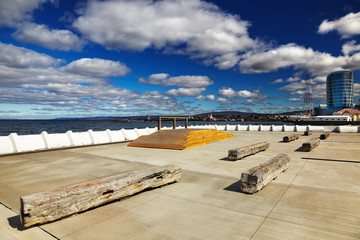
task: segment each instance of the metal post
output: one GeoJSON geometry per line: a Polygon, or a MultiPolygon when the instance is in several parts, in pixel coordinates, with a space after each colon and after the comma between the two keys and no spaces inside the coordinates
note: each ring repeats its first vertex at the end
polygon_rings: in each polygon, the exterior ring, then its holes
{"type": "Polygon", "coordinates": [[[158,120],[158,130],[161,130],[161,117],[159,117],[158,120]]]}
{"type": "Polygon", "coordinates": [[[176,129],[176,117],[174,117],[173,120],[173,129],[176,129]]]}

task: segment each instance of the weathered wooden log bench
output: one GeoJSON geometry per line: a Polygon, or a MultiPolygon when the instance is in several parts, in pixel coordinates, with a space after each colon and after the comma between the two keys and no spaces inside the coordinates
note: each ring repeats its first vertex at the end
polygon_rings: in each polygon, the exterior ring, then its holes
{"type": "Polygon", "coordinates": [[[295,140],[299,138],[299,134],[293,134],[283,137],[283,141],[286,142],[294,141],[295,140]]]}
{"type": "Polygon", "coordinates": [[[313,135],[312,134],[313,132],[309,130],[305,131],[304,130],[304,135],[307,136],[313,135]]]}
{"type": "Polygon", "coordinates": [[[320,139],[323,140],[327,139],[330,135],[330,133],[324,133],[320,135],[320,139]]]}
{"type": "Polygon", "coordinates": [[[285,154],[279,154],[269,160],[265,163],[253,168],[249,169],[248,171],[241,174],[241,191],[248,193],[254,193],[260,190],[265,186],[272,180],[277,177],[280,173],[286,170],[290,165],[290,158],[285,154]]]}
{"type": "Polygon", "coordinates": [[[320,139],[318,138],[313,138],[308,141],[302,144],[302,151],[310,151],[314,148],[318,146],[320,142],[320,139]]]}
{"type": "Polygon", "coordinates": [[[270,143],[267,141],[263,141],[265,142],[261,142],[246,146],[229,150],[228,151],[228,158],[233,160],[240,159],[245,157],[256,153],[261,151],[265,151],[268,147],[269,149],[270,143]]]}
{"type": "Polygon", "coordinates": [[[52,191],[33,194],[20,197],[20,216],[22,224],[27,227],[52,221],[99,206],[112,201],[118,200],[125,197],[133,195],[146,189],[154,188],[180,180],[181,176],[181,167],[174,165],[166,165],[164,166],[151,168],[128,173],[120,174],[63,188],[52,191]]]}

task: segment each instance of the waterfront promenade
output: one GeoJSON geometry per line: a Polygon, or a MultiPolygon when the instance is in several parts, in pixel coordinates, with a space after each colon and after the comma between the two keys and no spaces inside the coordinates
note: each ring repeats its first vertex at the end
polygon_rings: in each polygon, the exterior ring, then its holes
{"type": "Polygon", "coordinates": [[[360,239],[360,133],[332,133],[328,139],[322,140],[319,146],[310,152],[302,152],[300,148],[303,142],[321,134],[315,132],[310,136],[302,136],[296,141],[285,143],[281,140],[290,132],[230,131],[226,131],[238,137],[185,150],[175,150],[128,147],[126,142],[104,145],[4,156],[0,156],[0,239],[202,239],[360,239]],[[182,167],[182,179],[177,183],[141,193],[129,198],[111,203],[62,220],[26,229],[22,228],[19,218],[20,196],[51,190],[116,174],[171,163],[182,167]],[[292,161],[290,168],[280,175],[262,190],[252,195],[240,192],[240,174],[248,169],[266,161],[280,152],[288,154],[292,161]],[[241,160],[234,161],[227,159],[228,150],[262,141],[270,141],[269,149],[241,160]]]}

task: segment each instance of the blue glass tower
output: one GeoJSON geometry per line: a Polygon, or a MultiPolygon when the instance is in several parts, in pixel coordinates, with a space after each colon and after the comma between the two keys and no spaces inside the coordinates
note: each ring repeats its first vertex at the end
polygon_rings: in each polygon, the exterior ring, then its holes
{"type": "Polygon", "coordinates": [[[353,106],[353,90],[354,86],[353,81],[353,73],[350,71],[339,71],[331,73],[327,77],[326,85],[327,101],[327,108],[347,108],[353,106]]]}

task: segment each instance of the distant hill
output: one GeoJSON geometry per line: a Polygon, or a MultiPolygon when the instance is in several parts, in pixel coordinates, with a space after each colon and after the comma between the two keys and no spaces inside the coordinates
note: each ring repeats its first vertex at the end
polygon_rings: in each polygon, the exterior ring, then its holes
{"type": "Polygon", "coordinates": [[[281,115],[297,115],[302,113],[302,111],[297,111],[278,113],[271,114],[267,113],[257,113],[253,112],[251,113],[247,112],[233,111],[221,111],[219,112],[209,112],[193,115],[194,117],[203,116],[208,116],[208,114],[212,114],[214,117],[217,116],[245,116],[243,117],[250,116],[264,116],[281,115]]]}
{"type": "Polygon", "coordinates": [[[119,117],[117,116],[96,116],[92,117],[70,118],[57,118],[53,120],[143,120],[149,117],[152,119],[156,119],[160,116],[168,117],[175,116],[179,117],[184,116],[201,117],[208,116],[208,114],[212,114],[214,117],[218,117],[231,116],[238,117],[259,116],[264,116],[285,115],[297,115],[302,113],[301,111],[297,111],[278,113],[271,114],[265,113],[257,113],[253,112],[251,113],[247,112],[233,111],[221,111],[217,112],[206,112],[198,114],[192,115],[166,115],[134,116],[119,117]]]}

